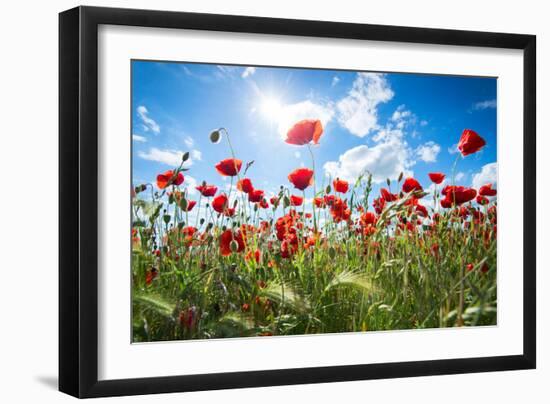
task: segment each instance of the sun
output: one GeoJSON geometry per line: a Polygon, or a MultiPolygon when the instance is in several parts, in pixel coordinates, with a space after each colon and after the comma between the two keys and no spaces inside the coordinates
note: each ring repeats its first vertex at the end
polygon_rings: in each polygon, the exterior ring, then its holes
{"type": "Polygon", "coordinates": [[[275,97],[266,97],[261,100],[260,110],[263,116],[269,120],[273,122],[277,122],[280,118],[282,113],[282,105],[279,99],[275,97]]]}

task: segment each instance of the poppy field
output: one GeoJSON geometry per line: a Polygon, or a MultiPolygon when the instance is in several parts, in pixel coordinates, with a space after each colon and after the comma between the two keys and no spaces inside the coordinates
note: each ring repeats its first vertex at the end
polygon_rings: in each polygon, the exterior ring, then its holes
{"type": "Polygon", "coordinates": [[[132,186],[132,322],[134,342],[243,337],[257,337],[494,325],[497,321],[497,191],[490,183],[474,188],[457,180],[457,168],[469,159],[474,159],[486,146],[484,135],[475,128],[456,133],[456,157],[448,172],[435,171],[423,176],[411,176],[403,173],[374,187],[375,172],[363,171],[352,181],[333,175],[321,175],[316,153],[328,133],[321,121],[314,116],[291,123],[285,133],[284,146],[298,150],[306,157],[306,164],[289,171],[279,179],[281,186],[274,192],[267,192],[255,172],[257,155],[234,147],[234,135],[230,129],[220,128],[202,135],[217,152],[223,152],[225,157],[206,169],[220,180],[215,182],[200,179],[193,185],[188,179],[195,167],[186,165],[190,152],[182,153],[180,163],[132,186]]]}

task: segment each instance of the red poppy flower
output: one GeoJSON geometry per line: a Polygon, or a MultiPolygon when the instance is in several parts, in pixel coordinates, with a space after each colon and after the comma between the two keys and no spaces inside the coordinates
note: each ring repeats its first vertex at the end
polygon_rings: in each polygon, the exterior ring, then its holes
{"type": "Polygon", "coordinates": [[[242,166],[242,161],[238,159],[229,158],[221,161],[215,165],[215,167],[219,174],[223,176],[236,176],[240,170],[242,166]]]}
{"type": "Polygon", "coordinates": [[[175,177],[173,170],[169,170],[165,172],[165,173],[157,175],[157,185],[159,189],[163,189],[173,184],[176,185],[181,185],[184,181],[184,177],[182,173],[180,171],[175,177]]]}
{"type": "Polygon", "coordinates": [[[461,205],[472,200],[476,197],[477,193],[476,189],[460,186],[447,186],[443,188],[442,193],[445,197],[441,202],[441,206],[445,208],[451,207],[453,205],[461,205]]]}
{"type": "Polygon", "coordinates": [[[371,212],[366,212],[360,217],[361,223],[363,226],[375,224],[377,219],[375,214],[371,212]]]}
{"type": "Polygon", "coordinates": [[[294,186],[296,188],[303,191],[309,186],[313,184],[313,176],[314,172],[308,168],[298,168],[293,171],[288,175],[288,179],[294,186]]]}
{"type": "Polygon", "coordinates": [[[422,205],[418,204],[415,208],[417,214],[423,217],[427,217],[428,216],[428,212],[426,207],[422,205]]]}
{"type": "Polygon", "coordinates": [[[397,200],[399,195],[393,194],[388,190],[385,188],[381,188],[381,190],[380,190],[382,198],[387,202],[393,202],[397,200]]]}
{"type": "Polygon", "coordinates": [[[259,206],[264,209],[267,209],[269,206],[268,202],[264,199],[263,199],[259,202],[259,206]]]}
{"type": "Polygon", "coordinates": [[[412,177],[408,177],[410,178],[406,178],[403,184],[402,188],[403,192],[408,193],[414,191],[423,191],[423,189],[419,182],[415,179],[412,177]]]}
{"type": "Polygon", "coordinates": [[[235,214],[235,208],[226,208],[223,212],[226,217],[233,217],[235,214]]]}
{"type": "Polygon", "coordinates": [[[326,206],[325,199],[321,197],[315,197],[314,199],[314,203],[316,207],[320,208],[324,208],[326,206]]]}
{"type": "Polygon", "coordinates": [[[476,202],[481,205],[485,205],[489,203],[489,199],[487,197],[480,195],[479,194],[476,198],[476,202]]]}
{"type": "Polygon", "coordinates": [[[445,178],[445,176],[443,173],[437,172],[433,172],[435,173],[428,173],[429,177],[433,183],[437,184],[441,184],[445,178]]]}
{"type": "Polygon", "coordinates": [[[325,195],[324,197],[324,201],[326,205],[331,206],[334,202],[336,199],[335,195],[325,195]]]}
{"type": "Polygon", "coordinates": [[[330,212],[333,218],[336,223],[343,221],[347,221],[350,219],[351,213],[350,209],[349,209],[346,201],[340,198],[336,198],[331,207],[330,212]]]}
{"type": "Polygon", "coordinates": [[[294,206],[301,206],[303,202],[303,197],[298,196],[294,195],[291,195],[290,197],[291,205],[294,206]]]}
{"type": "Polygon", "coordinates": [[[481,149],[486,144],[485,140],[478,135],[475,131],[469,129],[465,129],[462,134],[458,144],[458,148],[464,157],[465,156],[475,153],[481,149]]]}
{"type": "Polygon", "coordinates": [[[279,202],[279,197],[277,196],[272,196],[270,199],[270,203],[275,207],[277,207],[279,202]]]}
{"type": "Polygon", "coordinates": [[[264,192],[263,190],[255,189],[248,193],[248,200],[251,202],[256,203],[261,201],[264,197],[264,192]]]}
{"type": "Polygon", "coordinates": [[[236,186],[238,190],[247,194],[254,190],[253,184],[249,178],[243,178],[238,181],[236,186]]]}
{"type": "Polygon", "coordinates": [[[211,197],[215,195],[217,191],[218,188],[214,185],[208,185],[204,182],[203,185],[197,186],[196,189],[200,192],[203,197],[211,197]]]}
{"type": "Polygon", "coordinates": [[[222,256],[227,256],[234,252],[239,253],[243,251],[245,247],[244,242],[242,235],[240,231],[234,233],[229,229],[224,231],[221,235],[219,240],[220,242],[220,252],[222,256]],[[233,243],[234,249],[236,251],[232,251],[231,247],[232,241],[233,243]]]}
{"type": "Polygon", "coordinates": [[[336,192],[342,193],[346,193],[347,192],[349,187],[349,183],[346,181],[338,178],[333,181],[333,186],[336,192]]]}
{"type": "Polygon", "coordinates": [[[294,145],[304,145],[312,142],[317,145],[323,132],[323,128],[321,123],[319,120],[307,119],[301,121],[297,123],[287,132],[287,136],[284,142],[294,145]]]}
{"type": "Polygon", "coordinates": [[[183,209],[182,210],[186,212],[190,212],[196,204],[198,202],[191,200],[187,200],[187,204],[186,209],[181,208],[183,209]]]}
{"type": "Polygon", "coordinates": [[[494,196],[497,194],[497,190],[493,189],[492,188],[492,184],[488,184],[481,186],[479,189],[479,195],[486,196],[494,196]]]}
{"type": "Polygon", "coordinates": [[[219,213],[223,213],[226,209],[228,204],[228,197],[223,193],[218,195],[212,200],[212,207],[215,211],[219,213]]]}
{"type": "Polygon", "coordinates": [[[374,199],[373,204],[374,209],[377,214],[381,214],[385,206],[386,202],[384,198],[383,197],[379,197],[381,198],[374,199]]]}

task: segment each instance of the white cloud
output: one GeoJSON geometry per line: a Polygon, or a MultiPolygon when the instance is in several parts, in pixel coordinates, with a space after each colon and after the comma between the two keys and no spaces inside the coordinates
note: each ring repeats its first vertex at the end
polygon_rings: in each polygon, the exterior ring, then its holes
{"type": "Polygon", "coordinates": [[[133,140],[137,142],[145,142],[147,141],[146,137],[140,135],[134,134],[133,133],[132,138],[133,140]]]}
{"type": "Polygon", "coordinates": [[[405,120],[410,117],[412,115],[411,111],[405,109],[405,105],[400,105],[394,112],[392,115],[391,120],[395,122],[397,122],[405,120]]]}
{"type": "Polygon", "coordinates": [[[294,154],[294,155],[297,159],[301,158],[301,153],[299,151],[295,151],[294,154]]]}
{"type": "Polygon", "coordinates": [[[284,138],[289,129],[297,122],[304,119],[319,119],[325,129],[328,122],[330,122],[334,115],[334,112],[331,104],[317,104],[309,100],[308,100],[297,103],[281,106],[276,113],[276,122],[278,122],[278,133],[284,138]]]}
{"type": "Polygon", "coordinates": [[[202,154],[199,150],[193,149],[192,151],[191,149],[190,155],[191,159],[198,161],[201,161],[202,159],[202,154]]]}
{"type": "Polygon", "coordinates": [[[457,173],[456,173],[455,177],[455,181],[457,182],[461,181],[465,178],[466,174],[463,172],[459,172],[457,173]]]}
{"type": "Polygon", "coordinates": [[[192,196],[199,194],[195,187],[199,185],[197,181],[194,177],[187,175],[184,172],[184,183],[187,184],[188,194],[192,196]]]}
{"type": "Polygon", "coordinates": [[[337,103],[338,117],[340,124],[353,134],[359,137],[367,136],[370,132],[378,128],[377,117],[377,108],[378,104],[386,102],[392,98],[394,94],[383,74],[375,73],[358,73],[351,89],[346,97],[342,99],[337,103]]]}
{"type": "MultiPolygon", "coordinates": [[[[139,157],[146,160],[158,162],[174,167],[179,167],[182,159],[183,153],[182,151],[174,150],[163,150],[153,147],[147,152],[139,151],[138,154],[139,157]]],[[[193,158],[189,158],[184,165],[184,167],[190,167],[193,163],[193,158]]]]}
{"type": "Polygon", "coordinates": [[[242,73],[241,76],[243,78],[247,78],[247,77],[252,75],[255,73],[256,69],[255,67],[246,67],[242,73]]]}
{"type": "Polygon", "coordinates": [[[160,132],[160,128],[158,124],[151,118],[149,117],[149,113],[146,107],[142,105],[137,107],[137,112],[142,122],[145,131],[151,130],[155,133],[159,133],[160,132]]]}
{"type": "Polygon", "coordinates": [[[194,143],[194,139],[190,136],[188,136],[184,138],[184,142],[186,146],[190,148],[193,147],[194,143]]]}
{"type": "Polygon", "coordinates": [[[481,171],[473,175],[472,182],[472,187],[478,189],[483,185],[491,183],[496,189],[497,179],[498,167],[496,162],[487,164],[482,167],[481,171]]]}
{"type": "Polygon", "coordinates": [[[338,76],[334,76],[332,80],[331,85],[333,87],[337,85],[339,83],[340,79],[338,76]]]}
{"type": "Polygon", "coordinates": [[[415,151],[416,154],[422,161],[430,163],[431,162],[436,162],[439,153],[441,149],[439,145],[432,141],[429,141],[417,147],[415,151]]]}
{"type": "Polygon", "coordinates": [[[365,145],[361,145],[348,150],[340,156],[338,161],[330,161],[324,164],[325,173],[333,178],[338,177],[351,181],[355,181],[358,176],[366,172],[372,173],[374,182],[379,183],[384,182],[386,178],[397,179],[401,172],[407,175],[413,175],[409,168],[415,163],[410,160],[410,151],[405,143],[396,138],[391,138],[372,147],[365,145]]]}
{"type": "Polygon", "coordinates": [[[472,107],[472,110],[483,110],[491,108],[495,108],[497,107],[497,103],[496,99],[490,99],[492,100],[487,100],[475,103],[472,107]]]}

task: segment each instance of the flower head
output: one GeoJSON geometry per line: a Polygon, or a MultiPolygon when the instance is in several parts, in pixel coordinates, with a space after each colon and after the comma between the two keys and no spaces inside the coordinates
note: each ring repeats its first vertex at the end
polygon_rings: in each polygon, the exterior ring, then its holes
{"type": "Polygon", "coordinates": [[[205,183],[201,184],[203,185],[197,186],[196,185],[196,189],[200,192],[203,197],[211,197],[215,195],[218,189],[215,185],[208,185],[205,183]]]}
{"type": "Polygon", "coordinates": [[[445,175],[442,173],[438,172],[434,172],[428,174],[431,181],[436,184],[441,184],[445,178],[445,175]]]}
{"type": "Polygon", "coordinates": [[[314,172],[308,168],[298,168],[290,173],[288,176],[288,179],[294,186],[296,188],[303,191],[309,186],[313,184],[313,176],[314,172]]]}
{"type": "Polygon", "coordinates": [[[286,137],[285,142],[294,145],[304,145],[312,142],[317,145],[323,132],[323,128],[321,123],[319,120],[307,119],[294,124],[292,128],[288,131],[286,137]]]}
{"type": "Polygon", "coordinates": [[[484,185],[479,188],[479,195],[486,196],[496,196],[497,192],[497,190],[493,189],[491,183],[484,185]]]}
{"type": "Polygon", "coordinates": [[[402,187],[403,192],[408,193],[414,191],[423,191],[422,187],[418,181],[412,177],[409,177],[405,179],[405,180],[402,187]]]}
{"type": "Polygon", "coordinates": [[[333,186],[335,191],[341,193],[345,193],[347,192],[349,187],[349,183],[347,181],[337,178],[333,181],[333,186]]]}
{"type": "Polygon", "coordinates": [[[183,174],[179,171],[175,176],[173,170],[169,170],[161,174],[157,175],[157,185],[159,189],[164,189],[170,185],[180,185],[184,182],[184,178],[183,174]]]}
{"type": "Polygon", "coordinates": [[[295,195],[291,195],[290,197],[290,201],[292,206],[301,206],[303,202],[303,197],[302,197],[295,195]]]}
{"type": "Polygon", "coordinates": [[[249,178],[241,178],[237,183],[237,189],[242,192],[247,193],[247,194],[253,191],[254,189],[252,182],[249,178]]]}
{"type": "Polygon", "coordinates": [[[228,198],[226,194],[222,193],[218,195],[212,200],[212,207],[216,212],[220,213],[224,213],[228,205],[228,198]]]}
{"type": "Polygon", "coordinates": [[[465,129],[462,134],[458,144],[458,148],[462,155],[465,156],[475,153],[481,149],[486,144],[485,140],[478,135],[475,131],[469,129],[465,129]]]}
{"type": "Polygon", "coordinates": [[[222,256],[226,256],[231,255],[232,252],[239,253],[244,251],[245,246],[242,234],[240,231],[233,232],[228,229],[223,232],[220,237],[219,242],[220,248],[220,252],[222,256]]]}
{"type": "Polygon", "coordinates": [[[242,166],[242,161],[238,159],[234,158],[229,158],[221,161],[215,165],[215,167],[218,173],[223,176],[236,176],[239,172],[242,166]]]}
{"type": "Polygon", "coordinates": [[[260,202],[263,200],[264,196],[264,192],[263,190],[255,189],[248,193],[248,200],[251,202],[255,203],[260,202]]]}

